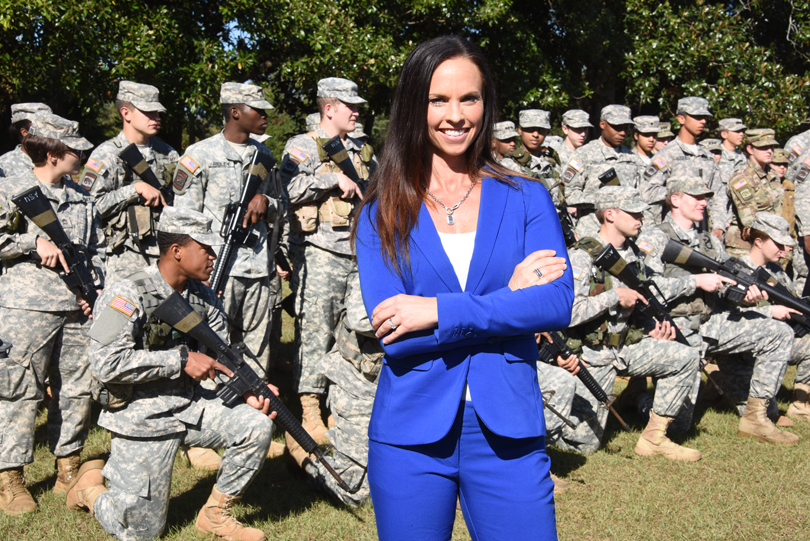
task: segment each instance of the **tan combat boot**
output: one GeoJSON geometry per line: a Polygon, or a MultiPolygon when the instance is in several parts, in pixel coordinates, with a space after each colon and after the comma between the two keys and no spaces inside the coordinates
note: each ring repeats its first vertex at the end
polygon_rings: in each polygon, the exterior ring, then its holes
{"type": "Polygon", "coordinates": [[[265,534],[260,530],[246,527],[231,516],[231,508],[233,504],[240,500],[241,496],[230,496],[223,494],[214,487],[207,501],[199,512],[195,526],[196,530],[200,533],[209,533],[233,541],[261,541],[265,539],[265,534]]]}
{"type": "Polygon", "coordinates": [[[52,491],[56,494],[65,495],[75,483],[78,478],[77,474],[80,468],[81,464],[80,454],[77,452],[66,457],[56,458],[57,475],[57,479],[52,491]]]}
{"type": "Polygon", "coordinates": [[[747,403],[745,411],[739,422],[738,431],[738,436],[743,437],[753,437],[762,442],[786,445],[797,445],[800,439],[797,435],[787,432],[779,430],[767,416],[767,399],[749,397],[747,403]]]}
{"type": "Polygon", "coordinates": [[[26,488],[23,473],[23,467],[0,471],[0,507],[7,515],[17,515],[33,512],[37,510],[37,505],[33,498],[26,488]]]}
{"type": "Polygon", "coordinates": [[[309,455],[288,432],[285,436],[286,442],[286,450],[289,456],[300,468],[305,469],[307,464],[311,463],[311,459],[309,455]]]}
{"type": "Polygon", "coordinates": [[[183,446],[182,449],[183,453],[191,466],[196,469],[210,471],[218,471],[221,465],[221,458],[217,452],[211,449],[204,448],[183,446]]]}
{"type": "Polygon", "coordinates": [[[799,419],[810,420],[810,404],[808,399],[810,396],[810,386],[800,383],[796,383],[794,387],[793,396],[793,401],[789,407],[787,412],[787,416],[799,419]]]}
{"type": "Polygon", "coordinates": [[[272,441],[267,453],[266,458],[269,459],[273,459],[283,455],[286,449],[285,445],[274,441],[272,441]]]}
{"type": "Polygon", "coordinates": [[[104,460],[99,459],[86,462],[79,469],[71,486],[66,495],[66,503],[69,509],[74,510],[78,510],[83,509],[93,513],[93,505],[98,496],[108,490],[104,485],[104,478],[101,474],[104,464],[104,460]]]}
{"type": "Polygon", "coordinates": [[[312,393],[308,394],[301,394],[300,396],[303,412],[302,426],[318,444],[327,444],[331,443],[326,435],[327,429],[323,422],[321,415],[319,399],[319,395],[312,393]]]}
{"type": "Polygon", "coordinates": [[[644,456],[662,455],[671,460],[692,462],[700,460],[701,456],[700,452],[696,450],[678,445],[667,438],[666,433],[669,424],[673,421],[673,417],[663,417],[650,410],[650,420],[641,435],[634,450],[637,455],[644,456]]]}

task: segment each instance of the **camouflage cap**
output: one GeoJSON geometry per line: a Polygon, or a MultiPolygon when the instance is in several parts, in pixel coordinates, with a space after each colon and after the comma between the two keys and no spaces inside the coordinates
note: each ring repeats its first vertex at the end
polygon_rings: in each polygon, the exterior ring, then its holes
{"type": "Polygon", "coordinates": [[[232,82],[226,82],[221,85],[220,94],[220,104],[244,104],[257,109],[271,109],[275,108],[265,99],[261,86],[232,82]]]}
{"type": "Polygon", "coordinates": [[[317,90],[317,97],[336,98],[343,102],[351,104],[361,104],[368,102],[358,95],[358,88],[355,83],[347,79],[332,77],[328,77],[318,81],[317,90]]]}
{"type": "Polygon", "coordinates": [[[670,177],[667,182],[667,196],[677,193],[685,193],[694,196],[705,195],[713,197],[714,193],[700,177],[688,176],[682,176],[678,177],[670,177]]]}
{"type": "Polygon", "coordinates": [[[42,103],[32,102],[27,103],[11,104],[11,122],[15,123],[22,120],[32,120],[35,115],[43,113],[53,113],[50,107],[42,103]]]}
{"type": "Polygon", "coordinates": [[[363,138],[363,137],[367,138],[368,136],[363,130],[363,126],[361,123],[357,122],[355,124],[355,130],[348,134],[350,137],[357,138],[363,138]]]}
{"type": "Polygon", "coordinates": [[[523,128],[528,128],[533,127],[545,129],[550,129],[550,114],[548,111],[537,109],[531,109],[527,110],[519,111],[519,126],[523,128]]]}
{"type": "Polygon", "coordinates": [[[765,212],[757,212],[752,223],[751,229],[766,233],[774,242],[787,246],[794,246],[797,244],[789,234],[789,224],[786,219],[781,216],[765,212]]]}
{"type": "Polygon", "coordinates": [[[541,147],[556,149],[565,142],[562,137],[554,135],[550,135],[546,137],[541,145],[541,147]]]}
{"type": "Polygon", "coordinates": [[[594,205],[596,210],[603,209],[610,209],[617,208],[624,211],[634,213],[642,212],[650,208],[648,204],[644,202],[639,191],[629,186],[605,186],[597,191],[594,205]]]}
{"type": "Polygon", "coordinates": [[[633,119],[633,123],[637,132],[644,134],[657,134],[659,131],[660,118],[656,116],[638,116],[633,119]]]}
{"type": "Polygon", "coordinates": [[[691,96],[679,99],[676,113],[677,115],[686,114],[692,116],[713,116],[708,109],[708,102],[705,98],[691,96]]]}
{"type": "Polygon", "coordinates": [[[786,166],[790,164],[789,158],[790,152],[784,149],[775,149],[771,163],[773,165],[786,165],[786,166]]]}
{"type": "Polygon", "coordinates": [[[589,120],[589,116],[586,111],[578,109],[572,109],[574,110],[569,110],[564,113],[562,119],[562,125],[572,128],[593,127],[589,120]]]}
{"type": "Polygon", "coordinates": [[[71,121],[50,113],[41,113],[31,119],[32,123],[28,130],[30,135],[58,140],[70,148],[76,150],[88,150],[93,147],[93,144],[79,134],[79,123],[75,121],[71,121]]]}
{"type": "Polygon", "coordinates": [[[614,126],[625,125],[632,125],[633,121],[631,117],[631,112],[630,108],[622,105],[613,104],[605,107],[601,110],[600,120],[605,121],[614,126]]]}
{"type": "Polygon", "coordinates": [[[511,121],[503,121],[495,124],[493,134],[496,139],[500,140],[504,140],[509,139],[514,137],[518,137],[518,132],[516,131],[514,123],[511,121]]]}
{"type": "Polygon", "coordinates": [[[306,120],[306,127],[307,131],[313,131],[317,129],[317,127],[320,123],[321,117],[319,112],[315,112],[307,115],[306,120]]]}
{"type": "Polygon", "coordinates": [[[656,137],[660,139],[669,138],[673,138],[676,136],[672,131],[671,122],[659,122],[659,131],[656,137]]]}
{"type": "Polygon", "coordinates": [[[128,102],[141,111],[150,112],[166,112],[166,108],[158,101],[159,93],[158,89],[151,85],[122,80],[119,84],[119,88],[116,100],[128,102]]]}
{"type": "Polygon", "coordinates": [[[774,130],[768,129],[753,129],[745,131],[745,144],[754,146],[755,148],[778,147],[779,143],[775,138],[775,134],[774,130]]]}
{"type": "Polygon", "coordinates": [[[208,246],[219,246],[224,244],[222,238],[217,234],[212,231],[212,218],[206,216],[200,212],[190,209],[169,206],[164,208],[161,214],[159,222],[157,225],[157,231],[168,233],[189,235],[193,239],[199,243],[208,246]]]}
{"type": "Polygon", "coordinates": [[[723,148],[722,146],[722,142],[720,139],[712,138],[708,138],[699,142],[699,145],[708,150],[714,152],[722,152],[723,148]]]}
{"type": "Polygon", "coordinates": [[[737,118],[726,118],[719,121],[719,131],[727,131],[736,132],[746,130],[747,126],[743,124],[742,120],[737,118]]]}

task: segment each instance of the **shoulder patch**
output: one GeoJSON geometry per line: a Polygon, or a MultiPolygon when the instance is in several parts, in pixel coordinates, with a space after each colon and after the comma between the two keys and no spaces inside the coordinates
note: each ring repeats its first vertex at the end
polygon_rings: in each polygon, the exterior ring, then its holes
{"type": "Polygon", "coordinates": [[[568,166],[576,171],[580,171],[584,165],[583,163],[578,160],[574,158],[573,158],[569,161],[568,166]]]}
{"type": "Polygon", "coordinates": [[[85,165],[88,168],[96,172],[97,173],[101,172],[100,171],[104,166],[104,164],[92,158],[88,158],[88,159],[85,165]]]}
{"type": "Polygon", "coordinates": [[[95,173],[86,172],[80,181],[80,185],[84,188],[89,190],[92,186],[97,177],[95,173]]]}
{"type": "Polygon", "coordinates": [[[746,179],[742,178],[744,179],[742,179],[734,184],[733,187],[738,190],[747,185],[748,184],[746,179]]]}
{"type": "Polygon", "coordinates": [[[569,162],[565,171],[563,175],[564,182],[569,183],[574,177],[582,168],[585,165],[577,159],[572,158],[569,162]]]}
{"type": "Polygon", "coordinates": [[[572,271],[574,279],[578,280],[581,276],[583,271],[580,269],[574,266],[572,266],[572,271]]]}
{"type": "Polygon", "coordinates": [[[651,163],[655,165],[658,169],[662,169],[666,167],[667,165],[666,161],[661,157],[654,157],[651,163]]]}
{"type": "Polygon", "coordinates": [[[654,247],[653,245],[645,241],[640,241],[637,245],[639,249],[640,249],[648,254],[649,254],[653,251],[654,247]]]}
{"type": "Polygon", "coordinates": [[[753,194],[751,192],[749,188],[743,188],[743,189],[739,191],[739,193],[742,198],[742,199],[747,201],[753,198],[753,194]]]}
{"type": "Polygon", "coordinates": [[[300,162],[303,162],[307,160],[309,156],[298,148],[294,148],[289,154],[300,162]]]}
{"type": "Polygon", "coordinates": [[[797,159],[803,153],[803,149],[800,145],[796,144],[791,148],[791,152],[788,158],[789,163],[791,163],[797,159]]]}
{"type": "Polygon", "coordinates": [[[187,155],[180,159],[180,164],[184,166],[187,170],[193,174],[198,170],[200,166],[194,159],[187,155]]]}
{"type": "Polygon", "coordinates": [[[184,190],[185,186],[188,176],[183,170],[177,169],[174,178],[173,183],[173,187],[177,192],[181,192],[184,190]]]}
{"type": "Polygon", "coordinates": [[[109,306],[121,312],[130,318],[137,308],[135,304],[117,295],[109,306]]]}

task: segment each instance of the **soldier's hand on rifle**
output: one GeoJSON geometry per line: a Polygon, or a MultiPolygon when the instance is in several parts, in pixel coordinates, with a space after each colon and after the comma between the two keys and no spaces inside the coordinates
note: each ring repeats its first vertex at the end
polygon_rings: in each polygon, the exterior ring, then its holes
{"type": "Polygon", "coordinates": [[[580,359],[576,355],[572,355],[566,359],[561,356],[559,354],[556,358],[557,365],[567,371],[573,375],[575,375],[579,372],[580,368],[580,359]]]}
{"type": "Polygon", "coordinates": [[[347,176],[341,173],[337,173],[338,179],[338,187],[342,192],[341,199],[351,200],[356,196],[362,200],[363,198],[362,193],[358,185],[347,176]]]}
{"type": "MultiPolygon", "coordinates": [[[[257,396],[252,392],[248,390],[243,396],[247,403],[249,405],[260,411],[271,419],[275,419],[278,413],[274,411],[270,411],[270,401],[261,396],[257,396]]],[[[268,383],[268,387],[274,395],[279,396],[279,391],[277,387],[268,383]]]]}
{"type": "Polygon", "coordinates": [[[772,318],[777,320],[784,321],[789,320],[792,313],[800,314],[800,312],[794,309],[790,308],[780,305],[772,305],[772,318]]]}
{"type": "Polygon", "coordinates": [[[744,298],[744,302],[751,304],[756,304],[762,301],[768,300],[768,296],[766,292],[761,290],[755,285],[751,285],[748,289],[744,298]]]}
{"type": "MultiPolygon", "coordinates": [[[[92,312],[92,308],[86,300],[79,296],[78,299],[81,308],[85,316],[89,316],[89,319],[93,319],[92,312]]],[[[101,293],[101,289],[97,289],[97,294],[101,293]]]]}
{"type": "Polygon", "coordinates": [[[249,204],[241,227],[246,228],[250,225],[255,224],[263,220],[265,216],[267,208],[267,198],[262,194],[257,193],[251,200],[249,204]]]}
{"type": "Polygon", "coordinates": [[[150,185],[146,182],[139,181],[134,183],[133,184],[135,190],[144,200],[143,205],[149,207],[167,206],[164,198],[161,192],[150,185]]]}
{"type": "Polygon", "coordinates": [[[41,264],[50,268],[55,268],[60,262],[66,274],[70,272],[70,271],[65,258],[61,250],[48,240],[42,237],[37,237],[36,242],[36,251],[41,260],[41,264]]]}
{"type": "Polygon", "coordinates": [[[657,321],[654,329],[650,330],[649,335],[653,338],[661,340],[670,341],[675,340],[676,334],[675,327],[671,325],[669,321],[664,321],[662,324],[657,321]]]}
{"type": "Polygon", "coordinates": [[[703,274],[698,274],[694,275],[696,282],[696,287],[709,293],[713,293],[719,291],[726,284],[736,285],[736,281],[713,273],[705,273],[703,274]]]}
{"type": "Polygon", "coordinates": [[[640,301],[647,305],[648,303],[644,297],[639,293],[632,289],[626,288],[614,288],[618,295],[619,299],[619,305],[623,308],[630,308],[636,306],[636,301],[640,301]]]}
{"type": "Polygon", "coordinates": [[[520,263],[515,268],[508,284],[509,288],[514,291],[535,285],[540,285],[549,283],[561,277],[567,267],[566,260],[561,257],[555,257],[556,252],[553,250],[539,250],[529,255],[520,263]],[[541,276],[537,271],[540,271],[541,276]]]}
{"type": "Polygon", "coordinates": [[[575,218],[577,217],[577,207],[568,207],[568,211],[571,216],[575,218]]]}
{"type": "Polygon", "coordinates": [[[187,362],[184,371],[196,381],[202,381],[208,379],[213,379],[216,375],[216,371],[220,371],[230,377],[233,377],[233,372],[226,367],[209,356],[196,352],[189,352],[187,362]]]}
{"type": "Polygon", "coordinates": [[[276,272],[280,279],[286,282],[289,282],[291,277],[290,272],[286,271],[285,271],[278,265],[275,266],[276,272]]]}

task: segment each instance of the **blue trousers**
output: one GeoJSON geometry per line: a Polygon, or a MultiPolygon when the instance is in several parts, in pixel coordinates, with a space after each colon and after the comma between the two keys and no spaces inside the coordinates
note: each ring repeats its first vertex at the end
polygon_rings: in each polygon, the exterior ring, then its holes
{"type": "Polygon", "coordinates": [[[468,529],[473,541],[522,540],[544,541],[557,539],[553,487],[549,472],[550,461],[545,451],[544,437],[520,439],[501,437],[490,431],[477,416],[472,401],[461,404],[458,415],[449,433],[437,443],[411,446],[396,446],[369,441],[368,477],[380,541],[445,541],[451,538],[458,495],[468,529]]]}

